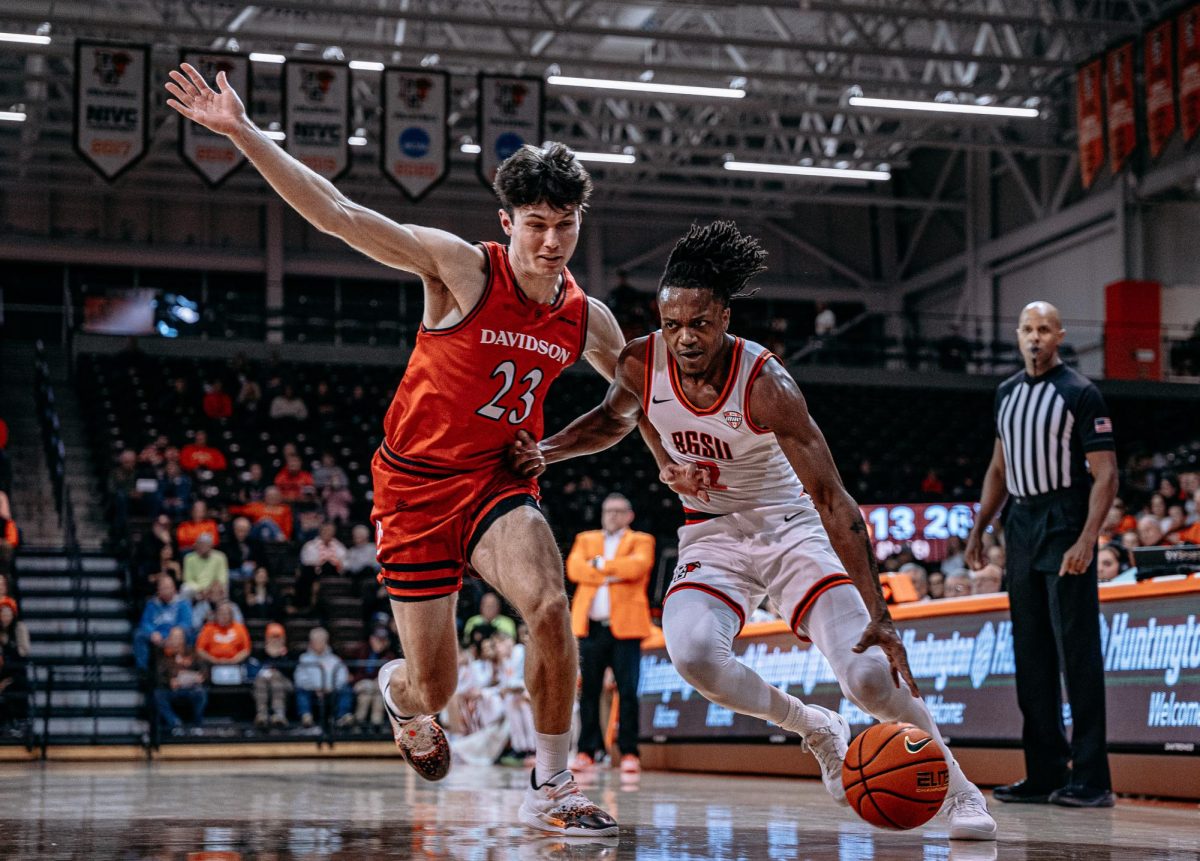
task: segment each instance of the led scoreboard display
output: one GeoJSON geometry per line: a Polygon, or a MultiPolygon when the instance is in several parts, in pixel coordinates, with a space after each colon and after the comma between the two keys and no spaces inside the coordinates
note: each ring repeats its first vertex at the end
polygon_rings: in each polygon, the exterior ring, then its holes
{"type": "Polygon", "coordinates": [[[906,546],[910,548],[915,558],[924,561],[938,561],[946,557],[946,541],[953,536],[965,541],[973,525],[975,516],[980,507],[979,503],[905,503],[864,506],[860,509],[868,525],[877,557],[882,560],[906,546]]]}

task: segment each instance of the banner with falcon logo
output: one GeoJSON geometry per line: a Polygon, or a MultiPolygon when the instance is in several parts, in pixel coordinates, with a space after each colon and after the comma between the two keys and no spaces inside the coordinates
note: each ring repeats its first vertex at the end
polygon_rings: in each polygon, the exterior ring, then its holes
{"type": "Polygon", "coordinates": [[[544,99],[542,79],[530,77],[500,76],[481,74],[479,78],[479,143],[481,151],[477,164],[478,175],[485,185],[491,189],[497,167],[525,144],[540,146],[544,139],[544,99]]]}
{"type": "Polygon", "coordinates": [[[350,74],[348,66],[337,63],[306,61],[287,61],[284,72],[284,117],[285,147],[293,156],[320,175],[332,181],[344,174],[349,166],[350,106],[350,74]]]}
{"type": "Polygon", "coordinates": [[[450,77],[448,73],[421,69],[386,69],[382,79],[382,121],[380,157],[383,173],[397,185],[409,200],[418,202],[444,179],[448,171],[448,138],[447,122],[450,100],[450,77]]]}
{"type": "Polygon", "coordinates": [[[112,182],[144,157],[148,153],[149,129],[148,81],[150,50],[148,46],[77,41],[75,47],[75,108],[73,144],[80,156],[108,181],[112,182]]]}
{"type": "MultiPolygon", "coordinates": [[[[180,115],[179,148],[181,159],[211,187],[216,187],[246,163],[245,157],[229,138],[212,132],[198,123],[190,121],[180,115]]],[[[249,59],[244,55],[228,52],[183,51],[180,59],[194,66],[214,90],[218,73],[224,71],[229,83],[247,105],[251,104],[249,59]]]]}

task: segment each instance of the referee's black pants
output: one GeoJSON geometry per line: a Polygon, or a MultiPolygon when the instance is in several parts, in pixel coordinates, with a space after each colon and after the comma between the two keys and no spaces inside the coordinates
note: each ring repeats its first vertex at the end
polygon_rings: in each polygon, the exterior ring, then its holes
{"type": "Polygon", "coordinates": [[[1063,555],[1079,537],[1087,515],[1087,497],[1085,492],[1056,492],[1026,500],[1014,500],[1005,519],[1006,569],[1013,632],[1017,696],[1024,721],[1022,733],[1027,779],[1032,787],[1050,790],[1070,784],[1094,790],[1109,790],[1111,786],[1106,747],[1106,714],[1103,659],[1100,634],[1098,588],[1095,556],[1086,574],[1058,576],[1063,555]],[[1069,744],[1065,732],[1062,704],[1063,678],[1070,707],[1072,730],[1069,744]]]}
{"type": "Polygon", "coordinates": [[[617,743],[622,755],[638,755],[639,711],[637,692],[640,674],[641,647],[639,639],[618,639],[614,637],[608,624],[592,620],[589,625],[588,635],[579,640],[581,679],[580,713],[581,729],[578,750],[592,756],[605,748],[602,728],[600,724],[600,704],[605,668],[612,667],[616,682],[619,702],[617,743]]]}

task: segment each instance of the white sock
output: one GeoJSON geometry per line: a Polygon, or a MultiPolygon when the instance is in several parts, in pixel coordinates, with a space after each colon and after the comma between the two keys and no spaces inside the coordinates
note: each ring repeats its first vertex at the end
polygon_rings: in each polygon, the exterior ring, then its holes
{"type": "Polygon", "coordinates": [[[536,733],[536,750],[535,783],[540,786],[567,768],[568,764],[571,736],[570,731],[559,734],[536,733]]]}
{"type": "Polygon", "coordinates": [[[778,725],[783,729],[803,736],[816,729],[830,726],[830,718],[824,712],[806,705],[795,697],[789,695],[789,708],[787,717],[778,725]]]}
{"type": "Polygon", "coordinates": [[[413,720],[415,716],[404,715],[395,703],[391,693],[391,688],[390,684],[385,687],[383,694],[386,704],[399,721],[403,723],[413,720]]]}

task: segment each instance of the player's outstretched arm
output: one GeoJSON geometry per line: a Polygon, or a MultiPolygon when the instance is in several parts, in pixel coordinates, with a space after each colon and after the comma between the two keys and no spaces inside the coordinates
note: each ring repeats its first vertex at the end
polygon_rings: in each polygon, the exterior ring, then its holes
{"type": "Polygon", "coordinates": [[[340,238],[359,251],[384,264],[444,283],[461,307],[471,307],[485,281],[483,251],[448,232],[398,223],[345,197],[334,185],[301,163],[270,139],[249,119],[242,102],[221,71],[217,76],[215,91],[194,67],[186,63],[169,73],[172,80],[164,85],[173,97],[166,103],[185,117],[231,139],[282,198],[317,229],[340,238]],[[456,290],[472,295],[454,296],[456,290]]]}
{"type": "Polygon", "coordinates": [[[877,564],[861,511],[843,485],[825,438],[807,410],[807,405],[796,383],[778,362],[768,362],[754,382],[750,398],[750,417],[756,426],[773,430],[785,455],[813,500],[833,546],[867,607],[871,621],[855,649],[859,653],[873,645],[879,645],[888,657],[896,685],[902,679],[914,696],[919,694],[909,668],[905,649],[896,632],[881,589],[877,564]]]}

